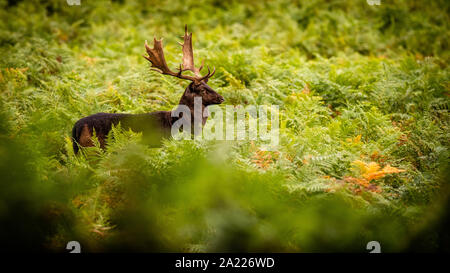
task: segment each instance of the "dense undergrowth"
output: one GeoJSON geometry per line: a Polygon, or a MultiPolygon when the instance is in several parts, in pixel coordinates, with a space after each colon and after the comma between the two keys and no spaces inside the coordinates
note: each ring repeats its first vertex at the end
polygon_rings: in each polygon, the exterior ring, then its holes
{"type": "Polygon", "coordinates": [[[366,1],[184,1],[81,1],[81,6],[70,6],[64,1],[21,1],[17,3],[1,0],[0,5],[0,109],[0,240],[3,249],[64,251],[67,241],[78,240],[85,251],[279,251],[283,252],[364,251],[368,241],[380,241],[383,251],[427,251],[448,250],[450,240],[442,225],[448,199],[449,127],[449,1],[382,1],[380,6],[369,6],[366,1]],[[194,34],[195,56],[218,70],[208,84],[223,95],[228,105],[280,105],[280,145],[276,151],[263,151],[260,141],[184,141],[166,140],[162,148],[151,148],[141,144],[139,134],[115,129],[106,150],[89,147],[81,157],[73,155],[70,129],[79,118],[98,112],[140,113],[173,109],[188,83],[150,71],[144,57],[144,40],[163,36],[168,64],[175,68],[181,58],[180,39],[185,23],[194,34]]]}

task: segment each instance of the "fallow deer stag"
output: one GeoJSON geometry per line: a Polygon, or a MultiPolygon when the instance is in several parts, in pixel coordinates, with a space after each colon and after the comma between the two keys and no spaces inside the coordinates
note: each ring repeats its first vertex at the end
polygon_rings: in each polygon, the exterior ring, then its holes
{"type": "MultiPolygon", "coordinates": [[[[76,122],[72,130],[73,148],[75,153],[79,151],[79,146],[83,147],[94,146],[93,137],[95,132],[101,147],[105,147],[107,136],[113,125],[117,125],[120,122],[122,128],[131,130],[137,132],[142,132],[143,136],[147,143],[153,146],[159,146],[162,138],[170,137],[172,124],[183,116],[174,117],[171,111],[159,111],[150,113],[138,114],[110,113],[99,113],[88,116],[81,119],[76,122]]],[[[202,114],[204,109],[210,105],[223,103],[223,97],[207,85],[208,79],[214,75],[215,69],[211,72],[208,66],[208,73],[204,76],[199,75],[203,64],[197,69],[194,65],[194,61],[192,43],[192,33],[188,34],[187,26],[185,26],[184,42],[182,45],[183,59],[176,73],[169,69],[164,56],[162,41],[154,38],[154,47],[150,48],[146,41],[145,46],[148,56],[143,55],[151,64],[151,69],[163,74],[192,81],[185,90],[179,102],[178,108],[183,105],[189,108],[191,115],[191,121],[194,121],[194,99],[200,96],[202,104],[202,114]],[[193,76],[182,74],[188,70],[193,71],[193,76]]],[[[202,125],[205,124],[207,117],[202,117],[202,125]]]]}

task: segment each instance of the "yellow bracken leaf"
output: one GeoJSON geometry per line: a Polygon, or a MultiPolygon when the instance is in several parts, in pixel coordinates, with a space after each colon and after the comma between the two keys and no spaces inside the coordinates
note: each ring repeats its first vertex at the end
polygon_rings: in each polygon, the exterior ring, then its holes
{"type": "Polygon", "coordinates": [[[359,160],[354,160],[353,164],[359,167],[360,172],[363,177],[369,181],[382,178],[387,174],[404,172],[405,170],[400,169],[387,165],[382,169],[380,171],[380,167],[381,168],[379,164],[375,162],[366,163],[359,160]]]}
{"type": "Polygon", "coordinates": [[[397,173],[404,172],[407,170],[400,169],[393,167],[389,166],[391,165],[386,165],[383,169],[382,171],[387,174],[392,173],[397,173]]]}
{"type": "Polygon", "coordinates": [[[346,140],[347,142],[356,143],[361,143],[361,139],[362,135],[360,134],[353,138],[347,138],[346,140]]]}

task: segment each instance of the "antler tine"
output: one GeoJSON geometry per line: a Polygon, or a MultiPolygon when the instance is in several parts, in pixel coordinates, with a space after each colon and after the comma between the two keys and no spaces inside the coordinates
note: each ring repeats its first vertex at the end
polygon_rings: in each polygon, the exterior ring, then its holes
{"type": "Polygon", "coordinates": [[[199,67],[198,71],[201,71],[204,66],[205,61],[203,58],[201,66],[199,67]]]}
{"type": "Polygon", "coordinates": [[[216,71],[214,66],[212,74],[208,77],[208,78],[212,77],[215,73],[216,71]]]}
{"type": "Polygon", "coordinates": [[[187,24],[185,26],[185,33],[183,37],[184,41],[182,44],[180,43],[182,47],[183,55],[183,69],[192,71],[195,75],[197,77],[201,76],[200,75],[199,73],[200,69],[195,68],[194,61],[193,51],[192,42],[192,33],[188,33],[187,24]]]}
{"type": "Polygon", "coordinates": [[[208,73],[202,78],[206,78],[209,77],[210,73],[210,69],[208,65],[207,68],[208,66],[208,73]]]}
{"type": "Polygon", "coordinates": [[[210,69],[208,65],[208,73],[206,75],[199,79],[199,81],[202,81],[211,77],[214,75],[216,70],[215,71],[215,67],[214,66],[213,71],[214,72],[210,73],[210,69]]]}

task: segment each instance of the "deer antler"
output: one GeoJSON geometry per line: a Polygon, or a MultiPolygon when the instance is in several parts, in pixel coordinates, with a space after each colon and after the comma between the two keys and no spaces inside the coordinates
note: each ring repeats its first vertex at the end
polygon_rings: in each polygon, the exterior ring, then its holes
{"type": "Polygon", "coordinates": [[[215,71],[211,74],[208,66],[208,74],[204,76],[200,76],[200,72],[203,67],[203,61],[201,66],[197,69],[194,65],[194,61],[192,43],[192,33],[188,34],[187,29],[187,25],[185,25],[184,43],[179,45],[183,46],[182,47],[183,55],[183,63],[179,67],[179,72],[174,72],[169,69],[165,60],[162,43],[162,39],[158,40],[154,37],[154,45],[153,49],[148,46],[147,41],[145,41],[145,47],[147,52],[149,56],[148,57],[144,55],[144,58],[151,62],[152,66],[152,70],[159,72],[163,74],[174,76],[179,78],[184,79],[190,80],[196,82],[200,82],[206,80],[214,75],[215,71]],[[196,76],[183,75],[182,72],[187,70],[192,71],[196,76]]]}
{"type": "Polygon", "coordinates": [[[188,34],[187,27],[187,25],[185,25],[185,32],[184,36],[182,36],[184,40],[184,43],[178,43],[182,46],[183,58],[183,70],[189,70],[193,72],[198,77],[200,76],[199,72],[200,72],[203,67],[204,60],[201,65],[199,69],[194,66],[194,60],[192,44],[192,33],[188,34]]]}
{"type": "Polygon", "coordinates": [[[144,55],[143,57],[150,61],[152,65],[152,70],[159,72],[163,74],[174,76],[183,79],[194,81],[197,78],[186,75],[182,75],[182,70],[180,65],[179,71],[176,73],[170,70],[167,65],[164,55],[162,43],[162,39],[158,40],[154,37],[154,49],[150,48],[146,40],[145,43],[145,47],[147,52],[149,56],[148,57],[144,55]]]}

